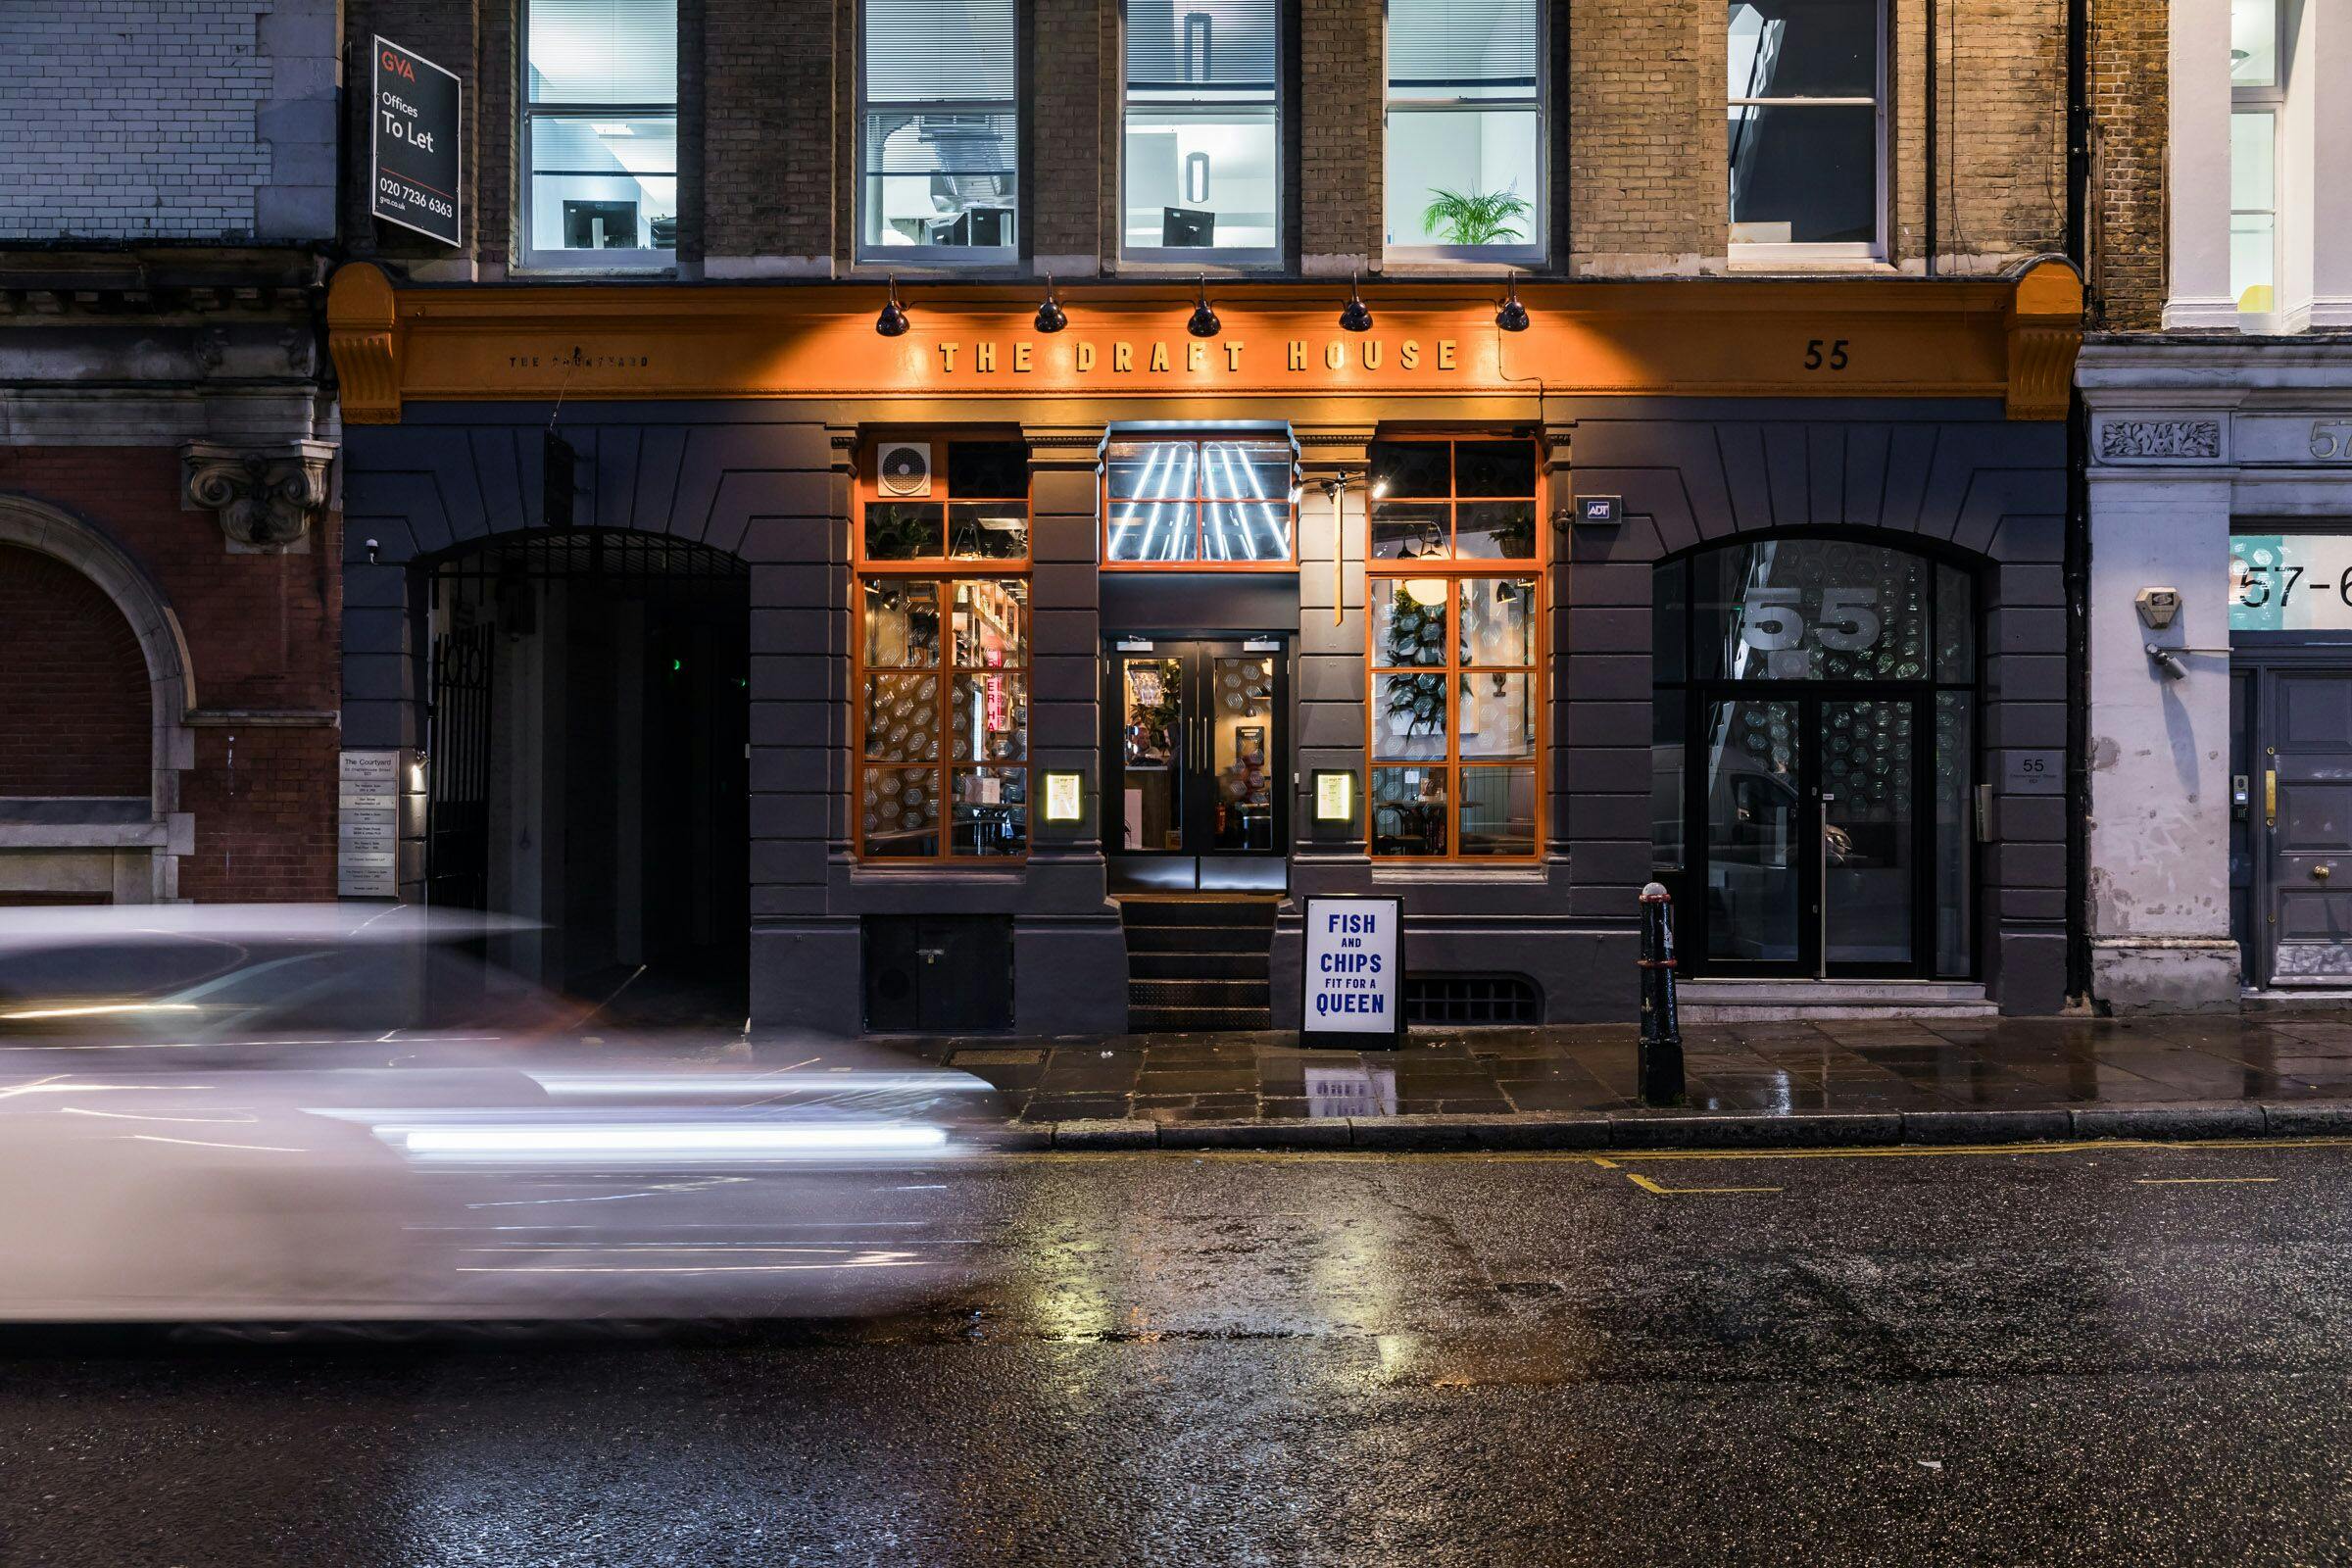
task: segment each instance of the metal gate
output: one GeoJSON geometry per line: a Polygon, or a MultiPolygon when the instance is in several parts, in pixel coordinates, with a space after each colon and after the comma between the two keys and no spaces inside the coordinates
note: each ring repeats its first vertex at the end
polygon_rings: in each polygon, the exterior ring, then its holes
{"type": "Polygon", "coordinates": [[[486,622],[438,635],[433,641],[431,698],[427,717],[428,773],[426,895],[427,905],[480,909],[488,907],[488,764],[496,623],[486,622]]]}

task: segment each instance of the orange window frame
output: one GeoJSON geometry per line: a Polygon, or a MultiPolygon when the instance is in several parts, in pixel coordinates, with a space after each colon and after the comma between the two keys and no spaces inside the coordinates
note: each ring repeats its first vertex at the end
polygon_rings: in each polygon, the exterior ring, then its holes
{"type": "Polygon", "coordinates": [[[1032,601],[1023,599],[1019,661],[995,666],[956,662],[953,622],[957,582],[1031,581],[1033,551],[1032,470],[1025,470],[1022,495],[957,495],[951,489],[945,451],[957,440],[1021,445],[1018,436],[998,430],[927,430],[880,433],[863,442],[856,471],[856,513],[852,544],[852,777],[850,784],[854,855],[859,861],[876,865],[1019,866],[1026,861],[1037,822],[1029,709],[1033,702],[1034,613],[1032,601]],[[936,756],[921,761],[875,760],[867,753],[866,592],[868,583],[890,579],[940,584],[941,639],[937,662],[927,665],[875,667],[873,674],[930,675],[934,680],[936,756]],[[933,494],[918,499],[941,505],[943,555],[902,560],[874,559],[867,553],[866,524],[869,506],[908,499],[881,494],[878,470],[880,446],[899,439],[928,441],[942,459],[935,466],[933,494]],[[976,756],[959,763],[954,757],[954,707],[957,676],[1018,676],[1023,694],[1023,737],[1019,762],[990,762],[976,756]],[[954,774],[982,768],[1023,775],[1024,848],[1017,854],[982,856],[955,853],[954,774]],[[929,772],[935,801],[937,849],[927,855],[883,855],[868,851],[863,792],[869,775],[913,769],[929,772]],[[1018,558],[954,558],[944,553],[955,548],[949,506],[967,503],[1019,505],[1030,529],[1018,558]]]}
{"type": "Polygon", "coordinates": [[[1289,514],[1289,554],[1279,560],[1250,561],[1212,558],[1198,554],[1206,536],[1206,502],[1248,501],[1251,498],[1207,495],[1202,487],[1207,465],[1195,459],[1196,484],[1190,496],[1165,498],[1166,503],[1180,501],[1191,508],[1196,555],[1178,560],[1113,561],[1111,549],[1112,498],[1109,492],[1110,466],[1108,448],[1123,443],[1159,443],[1190,446],[1197,453],[1215,441],[1260,439],[1271,445],[1282,444],[1282,438],[1270,433],[1256,437],[1244,430],[1196,435],[1174,432],[1126,431],[1113,436],[1106,444],[1098,481],[1098,502],[1101,520],[1100,569],[1106,572],[1200,571],[1226,573],[1288,573],[1298,571],[1299,511],[1296,493],[1297,455],[1293,452],[1293,485],[1284,498],[1289,514]]]}
{"type": "Polygon", "coordinates": [[[1546,523],[1548,478],[1539,442],[1525,438],[1534,460],[1534,487],[1531,496],[1460,496],[1453,448],[1465,442],[1494,443],[1499,438],[1486,433],[1399,432],[1381,439],[1447,447],[1447,494],[1366,496],[1364,528],[1367,581],[1364,628],[1366,665],[1364,819],[1368,853],[1380,864],[1519,865],[1540,862],[1544,850],[1548,795],[1544,771],[1549,748],[1549,609],[1550,529],[1546,523]],[[1376,775],[1382,767],[1443,768],[1447,778],[1446,851],[1441,855],[1380,855],[1376,775]],[[1458,705],[1463,675],[1525,675],[1529,680],[1533,737],[1530,756],[1523,759],[1463,759],[1458,705]],[[1460,587],[1464,581],[1521,579],[1530,583],[1529,664],[1464,664],[1460,645],[1460,587]],[[1468,855],[1461,848],[1460,817],[1465,796],[1461,782],[1468,771],[1527,768],[1531,778],[1531,837],[1527,854],[1468,855]],[[1443,664],[1402,665],[1382,662],[1375,641],[1376,594],[1407,580],[1442,580],[1446,585],[1446,630],[1443,664]],[[1442,759],[1394,759],[1381,756],[1378,695],[1381,675],[1442,675],[1446,704],[1446,754],[1442,759]],[[1458,556],[1453,553],[1460,502],[1509,502],[1528,500],[1535,518],[1534,555],[1522,558],[1458,556]],[[1372,559],[1372,511],[1383,501],[1448,506],[1446,556],[1372,559]]]}

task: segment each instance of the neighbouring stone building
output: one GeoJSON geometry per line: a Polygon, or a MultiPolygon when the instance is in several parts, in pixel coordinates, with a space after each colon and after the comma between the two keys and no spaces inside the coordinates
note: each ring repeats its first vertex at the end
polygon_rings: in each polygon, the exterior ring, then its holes
{"type": "Polygon", "coordinates": [[[2087,411],[2086,477],[2089,514],[2088,923],[2092,999],[2113,1010],[2222,1010],[2342,995],[2352,986],[2352,894],[2333,885],[2352,865],[2352,190],[2335,172],[2352,153],[2352,13],[2309,0],[2132,0],[2092,7],[2089,103],[2092,111],[2091,327],[2077,374],[2087,411]]]}
{"type": "Polygon", "coordinates": [[[333,469],[337,436],[319,328],[327,252],[334,238],[340,32],[333,0],[148,4],[0,7],[0,45],[14,64],[0,154],[11,174],[0,204],[0,903],[332,898],[340,618],[333,469]]]}
{"type": "Polygon", "coordinates": [[[2081,316],[2066,141],[2069,45],[2062,0],[1748,0],[1712,10],[1589,0],[348,0],[346,62],[358,81],[378,35],[463,79],[462,240],[449,247],[369,220],[367,103],[345,110],[343,267],[327,307],[345,428],[342,739],[411,780],[399,894],[534,916],[507,956],[564,986],[643,964],[772,1022],[855,1031],[1293,1025],[1300,1018],[1306,896],[1400,898],[1409,1015],[1455,1021],[1630,1016],[1638,891],[1654,875],[1675,890],[1694,1001],[1713,1007],[2056,1011],[2070,992],[2072,708],[2068,390],[2081,316]]]}

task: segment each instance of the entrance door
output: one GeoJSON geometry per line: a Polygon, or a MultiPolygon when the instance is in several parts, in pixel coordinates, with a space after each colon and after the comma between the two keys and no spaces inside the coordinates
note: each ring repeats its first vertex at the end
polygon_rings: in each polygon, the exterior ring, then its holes
{"type": "Polygon", "coordinates": [[[1176,890],[1279,890],[1285,886],[1288,823],[1287,662],[1278,637],[1240,639],[1116,639],[1107,656],[1104,839],[1115,886],[1176,890]]]}
{"type": "Polygon", "coordinates": [[[1917,807],[1923,729],[1919,697],[1727,692],[1701,695],[1693,788],[1693,900],[1685,905],[1686,947],[1700,973],[1792,976],[1901,976],[1920,972],[1924,830],[1917,807]]]}
{"type": "Polygon", "coordinates": [[[2255,739],[2260,776],[2253,783],[2258,879],[2253,903],[2264,918],[2255,944],[2260,985],[2340,987],[2352,982],[2352,669],[2273,667],[2254,674],[2254,701],[2260,729],[2255,739]]]}

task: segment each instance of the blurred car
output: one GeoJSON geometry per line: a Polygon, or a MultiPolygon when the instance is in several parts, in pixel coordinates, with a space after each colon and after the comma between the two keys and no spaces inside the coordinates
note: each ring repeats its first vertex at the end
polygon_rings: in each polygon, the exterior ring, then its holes
{"type": "Polygon", "coordinates": [[[830,1315],[891,1309],[972,1282],[979,1252],[963,1170],[1002,1114],[985,1081],[851,1043],[798,1037],[765,1068],[742,1039],[634,1037],[621,1044],[578,1032],[584,1009],[481,967],[465,950],[475,921],[362,921],[346,910],[174,908],[0,911],[0,1320],[270,1323],[830,1315]],[[421,973],[467,999],[474,1020],[462,1032],[415,1030],[421,973]]]}

